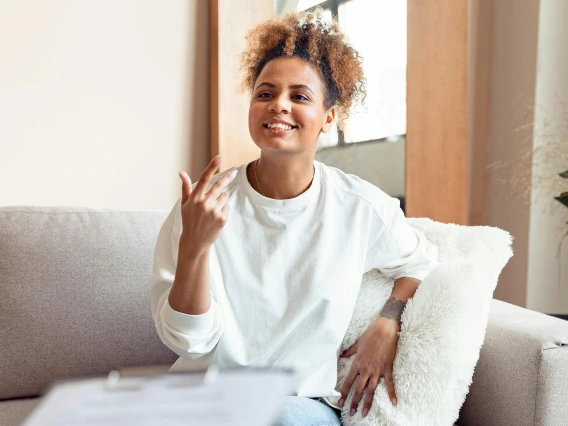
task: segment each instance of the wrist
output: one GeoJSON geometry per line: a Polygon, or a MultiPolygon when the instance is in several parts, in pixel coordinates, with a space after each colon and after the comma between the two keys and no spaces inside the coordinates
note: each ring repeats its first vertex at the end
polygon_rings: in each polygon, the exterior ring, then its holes
{"type": "Polygon", "coordinates": [[[406,306],[406,302],[402,300],[396,299],[395,297],[391,296],[386,302],[379,314],[378,319],[390,320],[392,322],[397,324],[400,329],[401,326],[401,317],[404,310],[406,306]]]}
{"type": "Polygon", "coordinates": [[[396,321],[392,319],[384,317],[378,316],[372,324],[372,325],[378,329],[380,329],[381,333],[386,333],[392,335],[397,335],[401,330],[401,324],[396,321]]]}
{"type": "Polygon", "coordinates": [[[179,245],[178,250],[178,257],[185,259],[191,259],[200,258],[208,256],[210,251],[210,247],[199,246],[192,244],[191,239],[187,237],[183,233],[180,237],[179,245]]]}

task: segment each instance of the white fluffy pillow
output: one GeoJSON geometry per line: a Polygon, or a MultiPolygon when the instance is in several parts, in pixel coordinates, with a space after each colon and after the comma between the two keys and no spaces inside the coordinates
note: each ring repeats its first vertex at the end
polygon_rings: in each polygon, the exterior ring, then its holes
{"type": "MultiPolygon", "coordinates": [[[[372,405],[366,417],[362,417],[363,395],[355,415],[350,417],[349,412],[354,386],[351,390],[342,410],[342,419],[345,426],[360,425],[388,426],[453,425],[468,392],[485,335],[490,303],[500,272],[513,254],[511,248],[512,238],[509,233],[499,228],[484,226],[464,226],[440,223],[427,218],[408,218],[409,225],[422,231],[430,241],[438,245],[440,263],[420,285],[413,298],[409,300],[402,316],[402,323],[393,372],[397,401],[396,407],[390,403],[383,377],[377,387],[372,405]]],[[[361,288],[352,319],[342,344],[342,352],[351,346],[377,316],[391,293],[394,281],[385,277],[377,270],[371,270],[363,276],[361,288]]],[[[354,356],[347,359],[339,358],[336,390],[340,391],[354,356]]]]}

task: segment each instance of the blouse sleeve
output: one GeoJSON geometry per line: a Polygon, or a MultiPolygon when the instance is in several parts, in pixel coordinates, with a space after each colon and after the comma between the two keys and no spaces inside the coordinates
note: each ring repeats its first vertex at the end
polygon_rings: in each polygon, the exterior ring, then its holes
{"type": "Polygon", "coordinates": [[[383,230],[366,255],[365,272],[375,268],[379,269],[382,274],[393,279],[408,277],[424,280],[438,263],[438,247],[427,239],[422,231],[414,228],[408,223],[400,205],[400,200],[391,197],[389,201],[390,205],[383,220],[383,230]]]}
{"type": "Polygon", "coordinates": [[[154,251],[154,262],[151,283],[151,310],[157,333],[164,344],[179,356],[191,359],[196,359],[210,352],[218,342],[223,332],[221,311],[218,305],[214,294],[211,289],[211,304],[208,311],[199,315],[192,315],[176,311],[168,304],[168,297],[174,281],[177,264],[179,241],[181,233],[181,197],[166,219],[160,230],[154,251]]]}

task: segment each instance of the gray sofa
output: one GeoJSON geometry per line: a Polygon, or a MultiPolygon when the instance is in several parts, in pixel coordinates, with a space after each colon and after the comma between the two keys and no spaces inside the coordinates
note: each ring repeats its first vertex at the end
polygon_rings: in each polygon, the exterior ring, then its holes
{"type": "MultiPolygon", "coordinates": [[[[159,230],[169,210],[120,210],[61,207],[12,206],[0,208],[0,426],[18,425],[36,405],[42,392],[56,379],[105,375],[113,369],[142,365],[172,364],[177,357],[159,341],[151,318],[149,298],[149,282],[153,261],[153,251],[159,230]]],[[[486,337],[470,390],[457,422],[460,426],[477,425],[489,426],[568,425],[568,322],[493,299],[486,337]]]]}

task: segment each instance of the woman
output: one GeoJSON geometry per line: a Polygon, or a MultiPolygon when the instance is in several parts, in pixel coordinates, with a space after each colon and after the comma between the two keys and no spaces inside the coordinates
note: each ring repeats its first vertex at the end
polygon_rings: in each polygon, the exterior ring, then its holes
{"type": "Polygon", "coordinates": [[[261,150],[260,158],[215,175],[221,158],[215,157],[195,184],[181,171],[182,195],[163,224],[157,241],[151,293],[153,316],[160,339],[180,357],[171,370],[202,356],[225,368],[248,366],[293,368],[298,378],[297,396],[289,396],[278,417],[278,425],[341,424],[340,408],[353,387],[351,416],[360,408],[363,416],[369,411],[378,382],[383,376],[390,398],[396,404],[393,369],[402,309],[437,262],[437,247],[407,223],[398,201],[368,182],[315,160],[319,134],[328,132],[336,117],[341,125],[354,101],[365,96],[361,57],[346,42],[336,23],[326,24],[319,10],[315,15],[294,13],[264,22],[247,34],[248,48],[242,55],[243,87],[250,89],[249,130],[253,141],[261,150]],[[340,355],[341,344],[351,318],[363,273],[375,268],[396,281],[391,296],[379,316],[350,348],[340,355]],[[340,393],[336,389],[338,356],[353,357],[352,366],[340,393]]]}

